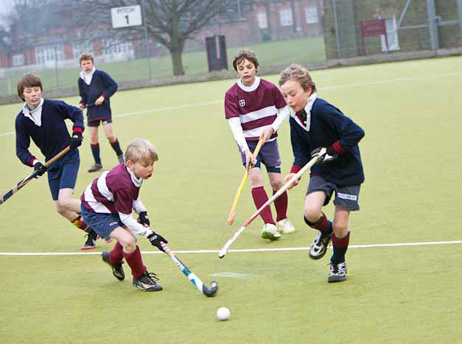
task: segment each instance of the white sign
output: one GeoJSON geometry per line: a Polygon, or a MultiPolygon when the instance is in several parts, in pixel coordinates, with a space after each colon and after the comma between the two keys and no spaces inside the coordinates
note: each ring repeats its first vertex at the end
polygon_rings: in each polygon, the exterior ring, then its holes
{"type": "Polygon", "coordinates": [[[136,26],[142,25],[141,5],[133,5],[135,6],[130,6],[114,8],[111,9],[112,23],[113,28],[118,28],[136,26]]]}

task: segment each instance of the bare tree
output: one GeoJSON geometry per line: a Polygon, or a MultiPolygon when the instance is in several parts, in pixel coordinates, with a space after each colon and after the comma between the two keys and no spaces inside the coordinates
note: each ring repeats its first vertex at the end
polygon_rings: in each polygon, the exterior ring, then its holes
{"type": "MultiPolygon", "coordinates": [[[[111,7],[119,7],[135,5],[135,4],[144,5],[144,11],[148,35],[167,48],[170,52],[173,70],[173,74],[176,76],[185,74],[182,60],[182,56],[186,41],[194,38],[194,35],[213,20],[221,16],[224,18],[229,11],[235,11],[236,2],[227,0],[113,0],[87,0],[82,2],[81,8],[86,8],[90,16],[87,19],[95,16],[103,10],[110,14],[108,10],[111,7]]],[[[133,36],[134,31],[129,29],[124,32],[133,36]]],[[[140,32],[138,28],[138,37],[140,32]]]]}

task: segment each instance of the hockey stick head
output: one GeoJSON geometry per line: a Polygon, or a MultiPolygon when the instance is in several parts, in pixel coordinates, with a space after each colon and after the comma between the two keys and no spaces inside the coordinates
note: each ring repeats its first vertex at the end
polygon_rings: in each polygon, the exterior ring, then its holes
{"type": "Polygon", "coordinates": [[[208,297],[213,297],[216,293],[218,290],[218,283],[212,280],[210,289],[205,286],[205,283],[203,286],[203,294],[207,296],[208,297]]]}
{"type": "Polygon", "coordinates": [[[220,259],[225,258],[223,257],[227,254],[228,250],[226,246],[222,248],[219,252],[218,256],[220,259]]]}

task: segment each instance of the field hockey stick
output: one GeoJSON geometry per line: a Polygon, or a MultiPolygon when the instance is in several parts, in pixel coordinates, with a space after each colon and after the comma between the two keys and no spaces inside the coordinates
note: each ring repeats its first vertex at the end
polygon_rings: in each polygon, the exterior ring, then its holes
{"type": "Polygon", "coordinates": [[[181,262],[167,246],[163,241],[161,244],[165,252],[184,274],[198,290],[208,297],[213,297],[216,293],[218,289],[218,283],[212,280],[210,289],[192,272],[181,262]]]}
{"type": "MultiPolygon", "coordinates": [[[[3,195],[0,198],[0,205],[2,204],[21,189],[23,187],[26,185],[33,179],[38,175],[38,171],[34,171],[34,172],[19,182],[11,189],[3,195]]],[[[69,146],[57,154],[43,165],[46,167],[48,167],[60,158],[66,154],[70,151],[70,147],[69,146]]]]}
{"type": "Polygon", "coordinates": [[[218,255],[220,259],[224,257],[228,252],[229,248],[233,243],[239,236],[247,227],[261,212],[264,209],[277,199],[281,195],[297,180],[305,173],[326,153],[326,149],[322,149],[319,156],[313,158],[285,184],[267,201],[255,212],[233,236],[231,239],[229,239],[220,251],[218,255]]]}
{"type": "Polygon", "coordinates": [[[88,109],[87,108],[95,106],[95,103],[91,103],[86,105],[82,108],[84,109],[88,109]]]}
{"type": "MultiPolygon", "coordinates": [[[[245,184],[247,179],[248,179],[249,173],[253,166],[250,162],[249,165],[246,169],[244,175],[238,188],[228,217],[228,224],[231,225],[234,221],[236,208],[245,184]]],[[[261,148],[265,141],[264,138],[260,139],[253,153],[253,158],[255,158],[256,159],[261,148]]]]}

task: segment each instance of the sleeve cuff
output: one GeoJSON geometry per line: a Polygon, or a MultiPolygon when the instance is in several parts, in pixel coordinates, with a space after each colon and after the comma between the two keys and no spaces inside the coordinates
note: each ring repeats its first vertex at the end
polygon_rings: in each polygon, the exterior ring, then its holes
{"type": "Polygon", "coordinates": [[[333,145],[327,148],[327,153],[331,155],[333,155],[330,153],[337,154],[342,154],[345,150],[340,146],[339,141],[336,141],[333,145]]]}
{"type": "Polygon", "coordinates": [[[78,126],[74,126],[73,129],[73,133],[83,133],[83,128],[78,126]]]}
{"type": "Polygon", "coordinates": [[[294,167],[293,165],[290,171],[290,173],[298,173],[302,168],[302,167],[294,165],[294,167]]]}

